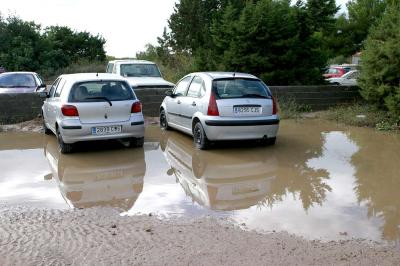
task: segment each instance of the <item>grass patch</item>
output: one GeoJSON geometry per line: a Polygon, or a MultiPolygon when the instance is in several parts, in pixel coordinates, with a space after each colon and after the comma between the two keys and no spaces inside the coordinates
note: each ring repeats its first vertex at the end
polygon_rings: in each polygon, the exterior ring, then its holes
{"type": "Polygon", "coordinates": [[[302,118],[302,113],[306,112],[310,112],[312,111],[310,106],[304,105],[303,105],[296,103],[294,99],[289,99],[280,98],[278,101],[279,110],[279,114],[282,119],[297,119],[302,118]]]}
{"type": "Polygon", "coordinates": [[[386,131],[398,131],[400,128],[400,119],[398,116],[397,118],[393,117],[386,111],[378,109],[376,106],[370,104],[364,103],[355,103],[355,104],[332,107],[326,111],[320,112],[318,117],[323,119],[332,120],[347,125],[363,127],[370,127],[375,128],[379,130],[386,131]]]}

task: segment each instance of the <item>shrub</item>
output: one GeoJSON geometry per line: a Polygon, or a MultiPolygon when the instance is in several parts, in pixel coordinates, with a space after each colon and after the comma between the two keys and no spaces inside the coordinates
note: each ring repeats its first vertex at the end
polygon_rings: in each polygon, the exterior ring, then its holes
{"type": "Polygon", "coordinates": [[[371,29],[369,36],[366,42],[365,49],[362,54],[361,61],[362,70],[360,76],[359,85],[361,89],[361,95],[367,100],[378,105],[378,106],[388,110],[399,122],[400,118],[400,29],[400,4],[392,3],[388,8],[381,21],[376,26],[371,29]]]}

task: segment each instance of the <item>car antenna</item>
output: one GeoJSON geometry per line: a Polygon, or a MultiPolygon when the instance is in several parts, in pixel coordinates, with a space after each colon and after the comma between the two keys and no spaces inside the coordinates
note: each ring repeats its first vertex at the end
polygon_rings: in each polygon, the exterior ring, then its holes
{"type": "Polygon", "coordinates": [[[236,73],[234,71],[233,76],[234,78],[236,74],[236,73]]]}
{"type": "Polygon", "coordinates": [[[98,77],[98,73],[96,73],[96,77],[98,77]]]}

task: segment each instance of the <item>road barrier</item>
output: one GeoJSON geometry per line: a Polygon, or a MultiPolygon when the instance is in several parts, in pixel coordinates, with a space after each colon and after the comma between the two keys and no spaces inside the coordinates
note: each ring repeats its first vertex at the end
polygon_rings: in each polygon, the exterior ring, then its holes
{"type": "MultiPolygon", "coordinates": [[[[318,110],[325,109],[334,105],[353,102],[361,98],[357,87],[335,86],[271,86],[270,89],[279,102],[291,100],[300,105],[307,106],[311,110],[318,110]]],[[[0,124],[10,124],[30,120],[36,117],[40,114],[43,101],[37,94],[0,94],[0,124]]],[[[160,105],[165,96],[166,89],[137,89],[135,91],[137,96],[141,101],[143,105],[143,112],[145,116],[158,116],[160,105]]]]}

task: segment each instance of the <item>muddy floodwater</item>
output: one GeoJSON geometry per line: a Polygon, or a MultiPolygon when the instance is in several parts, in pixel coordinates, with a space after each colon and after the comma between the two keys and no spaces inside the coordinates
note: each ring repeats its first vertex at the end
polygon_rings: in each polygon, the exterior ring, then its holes
{"type": "Polygon", "coordinates": [[[191,138],[176,131],[161,132],[156,125],[147,127],[144,149],[127,149],[117,142],[99,142],[80,145],[76,153],[67,156],[59,153],[55,137],[31,133],[0,133],[0,203],[11,206],[24,205],[41,208],[86,208],[94,206],[111,206],[119,208],[122,215],[132,215],[140,213],[152,213],[166,219],[170,216],[186,216],[191,217],[208,215],[224,217],[247,228],[262,231],[286,231],[309,238],[327,240],[354,238],[363,238],[394,243],[400,243],[400,135],[377,132],[371,129],[346,127],[318,120],[308,120],[299,122],[283,120],[276,145],[272,147],[259,147],[252,142],[222,143],[207,151],[194,150],[191,138]]]}

